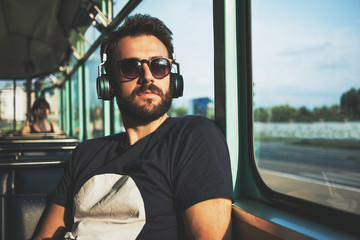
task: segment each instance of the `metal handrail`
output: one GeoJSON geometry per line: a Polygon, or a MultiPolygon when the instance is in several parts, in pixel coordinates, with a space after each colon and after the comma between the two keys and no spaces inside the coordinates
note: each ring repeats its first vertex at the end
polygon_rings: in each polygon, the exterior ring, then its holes
{"type": "Polygon", "coordinates": [[[4,140],[0,139],[0,144],[14,144],[19,143],[17,144],[30,143],[72,143],[76,144],[80,142],[78,139],[15,139],[11,140],[11,139],[4,140]]]}
{"type": "Polygon", "coordinates": [[[22,146],[22,147],[10,145],[5,147],[0,147],[0,151],[3,152],[37,152],[42,151],[40,152],[47,151],[59,151],[74,150],[76,147],[76,145],[67,145],[45,146],[22,146]]]}
{"type": "Polygon", "coordinates": [[[3,160],[0,161],[0,168],[20,168],[39,167],[49,167],[60,166],[64,164],[68,161],[68,158],[56,158],[52,159],[50,158],[48,159],[43,159],[35,161],[21,160],[14,161],[13,159],[9,159],[3,160]]]}

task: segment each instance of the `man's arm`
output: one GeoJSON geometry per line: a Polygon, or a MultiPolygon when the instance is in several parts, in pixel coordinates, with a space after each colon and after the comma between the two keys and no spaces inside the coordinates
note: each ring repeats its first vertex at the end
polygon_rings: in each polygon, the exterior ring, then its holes
{"type": "Polygon", "coordinates": [[[42,221],[39,223],[40,227],[35,235],[32,239],[34,240],[59,239],[63,239],[63,237],[66,231],[65,225],[67,221],[68,217],[65,208],[59,205],[55,204],[51,204],[47,209],[45,213],[44,214],[42,221]]]}
{"type": "Polygon", "coordinates": [[[201,240],[202,239],[210,240],[212,239],[217,240],[222,239],[231,240],[231,218],[232,200],[225,198],[217,198],[198,203],[190,207],[184,211],[183,216],[184,223],[189,239],[201,240]]]}

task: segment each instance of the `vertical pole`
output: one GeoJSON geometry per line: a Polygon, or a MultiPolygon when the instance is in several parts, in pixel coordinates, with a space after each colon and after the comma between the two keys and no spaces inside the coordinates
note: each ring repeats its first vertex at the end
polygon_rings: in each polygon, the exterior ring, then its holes
{"type": "Polygon", "coordinates": [[[84,125],[85,117],[84,118],[85,113],[84,108],[83,87],[83,82],[84,74],[83,76],[84,70],[83,72],[84,64],[83,62],[78,69],[77,74],[77,79],[75,79],[79,82],[77,83],[78,87],[77,91],[78,97],[78,107],[79,111],[78,114],[79,120],[78,118],[79,124],[78,128],[79,134],[79,140],[82,141],[84,140],[84,136],[86,133],[84,125]]]}
{"type": "MultiPolygon", "coordinates": [[[[113,114],[113,108],[110,108],[114,105],[110,103],[112,102],[110,101],[104,101],[103,103],[103,107],[104,131],[104,135],[109,135],[111,134],[114,127],[112,126],[114,121],[113,114]]],[[[112,17],[112,11],[110,14],[110,10],[112,10],[112,7],[109,6],[112,4],[108,4],[112,2],[108,0],[103,0],[102,3],[102,10],[107,17],[112,17]]]]}
{"type": "Polygon", "coordinates": [[[225,45],[225,34],[224,23],[225,19],[224,12],[224,1],[213,0],[213,16],[214,38],[214,84],[215,110],[215,120],[221,128],[224,134],[226,134],[226,117],[225,113],[226,109],[225,94],[225,50],[223,46],[225,45]]]}
{"type": "Polygon", "coordinates": [[[15,133],[16,129],[16,81],[17,80],[13,79],[13,130],[15,133]]]}
{"type": "Polygon", "coordinates": [[[220,126],[226,137],[229,149],[232,168],[233,183],[235,181],[238,165],[239,151],[238,120],[238,99],[237,62],[237,55],[236,22],[236,0],[222,0],[224,1],[213,0],[213,13],[214,35],[214,44],[215,98],[215,119],[220,126]]]}
{"type": "Polygon", "coordinates": [[[226,91],[225,95],[226,109],[226,136],[228,144],[230,150],[230,154],[232,169],[233,182],[237,181],[236,180],[238,166],[239,152],[239,117],[238,113],[239,109],[238,95],[238,74],[237,51],[237,34],[236,16],[237,18],[236,10],[236,6],[239,2],[232,0],[226,0],[225,3],[225,60],[225,83],[226,91]]]}
{"type": "Polygon", "coordinates": [[[66,93],[67,91],[67,95],[68,94],[66,98],[68,99],[67,106],[68,104],[69,119],[68,123],[69,127],[69,135],[73,137],[74,137],[74,133],[72,123],[74,119],[73,118],[72,101],[72,90],[71,83],[71,79],[70,77],[67,81],[67,85],[68,87],[66,93]]]}
{"type": "MultiPolygon", "coordinates": [[[[115,126],[114,105],[114,100],[113,98],[110,102],[110,134],[114,134],[115,132],[115,126]]],[[[112,0],[108,0],[108,18],[111,22],[113,18],[113,2],[112,0]]]]}
{"type": "Polygon", "coordinates": [[[63,91],[64,87],[61,87],[59,90],[59,112],[60,110],[59,114],[60,118],[59,116],[59,124],[60,128],[64,130],[64,115],[65,115],[63,107],[63,91]]]}
{"type": "Polygon", "coordinates": [[[27,109],[26,113],[27,111],[26,120],[29,122],[31,122],[31,80],[29,77],[26,81],[26,89],[27,105],[27,109]]]}
{"type": "Polygon", "coordinates": [[[82,70],[82,74],[81,83],[82,81],[81,87],[81,89],[79,85],[79,89],[81,91],[82,101],[82,112],[83,118],[82,116],[83,128],[83,140],[86,140],[87,138],[87,114],[89,114],[86,109],[86,89],[85,72],[85,63],[83,63],[82,70]]]}

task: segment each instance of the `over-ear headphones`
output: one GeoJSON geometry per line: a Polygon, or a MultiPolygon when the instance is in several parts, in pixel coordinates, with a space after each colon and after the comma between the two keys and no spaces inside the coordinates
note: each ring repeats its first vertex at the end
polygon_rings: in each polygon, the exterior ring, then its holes
{"type": "Polygon", "coordinates": [[[101,64],[98,65],[98,76],[96,80],[96,87],[97,91],[98,99],[109,100],[113,99],[114,95],[114,91],[110,83],[110,81],[107,75],[103,73],[103,69],[105,64],[107,60],[107,54],[106,52],[109,40],[105,45],[103,52],[101,55],[102,59],[101,60],[101,64]]]}
{"type": "MultiPolygon", "coordinates": [[[[96,84],[98,99],[106,100],[110,100],[113,99],[114,95],[114,90],[111,85],[109,79],[107,75],[103,73],[103,68],[107,60],[107,55],[106,51],[108,43],[108,41],[104,47],[104,51],[102,55],[102,60],[101,64],[98,65],[98,76],[96,82],[96,84]]],[[[170,89],[173,98],[177,98],[183,96],[183,92],[184,84],[182,75],[180,75],[180,68],[179,63],[175,62],[175,56],[173,53],[173,64],[175,64],[176,68],[176,73],[170,73],[170,89]]]]}
{"type": "Polygon", "coordinates": [[[179,72],[175,73],[170,73],[170,89],[172,94],[172,98],[177,98],[183,96],[183,93],[184,83],[182,75],[179,74],[179,72]]]}
{"type": "Polygon", "coordinates": [[[183,96],[184,83],[182,75],[180,73],[180,65],[175,60],[175,55],[173,52],[173,63],[176,67],[176,73],[170,73],[170,89],[172,94],[172,98],[177,98],[183,96]]]}

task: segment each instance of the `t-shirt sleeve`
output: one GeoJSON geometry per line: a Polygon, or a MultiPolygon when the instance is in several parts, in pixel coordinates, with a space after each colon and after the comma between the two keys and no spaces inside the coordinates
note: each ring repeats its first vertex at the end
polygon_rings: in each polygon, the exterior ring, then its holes
{"type": "Polygon", "coordinates": [[[62,177],[53,193],[49,197],[49,201],[65,207],[72,210],[73,199],[76,189],[80,187],[81,184],[84,184],[81,181],[84,176],[94,171],[104,164],[102,163],[106,157],[98,158],[97,154],[101,151],[106,154],[109,152],[103,149],[105,145],[107,145],[112,138],[116,138],[116,135],[112,135],[114,136],[90,140],[80,143],[73,152],[69,160],[64,167],[62,177]]]}
{"type": "Polygon", "coordinates": [[[73,175],[72,174],[72,167],[73,161],[76,157],[78,153],[78,148],[76,148],[72,154],[69,160],[65,165],[63,171],[62,176],[57,186],[54,191],[53,191],[49,197],[49,201],[52,203],[55,203],[61,206],[72,209],[71,208],[72,202],[72,193],[71,195],[73,185],[71,184],[73,175]]]}
{"type": "Polygon", "coordinates": [[[229,153],[225,138],[221,131],[213,121],[205,118],[196,117],[186,126],[181,138],[177,154],[175,184],[175,192],[176,204],[182,211],[197,203],[207,200],[221,197],[233,199],[233,189],[229,153]]]}

